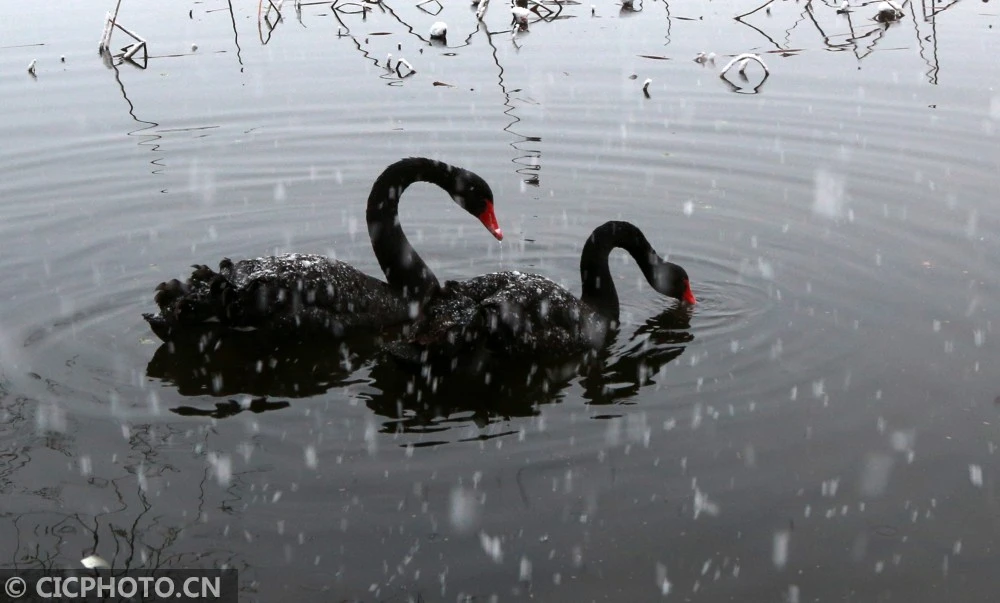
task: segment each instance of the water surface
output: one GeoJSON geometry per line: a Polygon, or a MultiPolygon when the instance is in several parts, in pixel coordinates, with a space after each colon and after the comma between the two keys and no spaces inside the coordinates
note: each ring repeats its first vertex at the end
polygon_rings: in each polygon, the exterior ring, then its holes
{"type": "MultiPolygon", "coordinates": [[[[865,601],[987,601],[994,596],[998,522],[996,333],[1000,212],[997,208],[1000,20],[992,2],[906,3],[901,21],[885,27],[873,22],[874,2],[837,15],[834,3],[775,1],[765,10],[746,2],[610,4],[565,4],[512,40],[507,8],[495,0],[481,26],[467,3],[447,3],[437,16],[403,2],[372,5],[365,18],[321,4],[282,7],[283,21],[259,18],[256,3],[122,3],[120,22],[149,41],[149,61],[140,66],[96,54],[105,5],[91,1],[13,6],[0,37],[0,86],[5,100],[0,153],[0,390],[3,412],[1,552],[7,567],[79,567],[80,558],[96,552],[117,567],[237,567],[246,600],[512,600],[865,601]],[[504,268],[539,272],[578,292],[579,251],[592,228],[614,218],[639,224],[658,252],[687,268],[700,303],[689,316],[652,292],[626,254],[612,256],[625,322],[596,370],[512,388],[507,394],[471,381],[418,397],[400,373],[364,347],[276,351],[274,371],[256,371],[251,344],[231,356],[166,355],[144,321],[157,282],[185,275],[191,265],[282,252],[327,253],[378,275],[363,220],[367,190],[384,165],[409,154],[433,157],[474,170],[490,182],[506,237],[501,246],[431,185],[413,186],[400,207],[404,228],[440,278],[462,278],[504,268]],[[731,55],[760,52],[771,76],[755,65],[723,82],[717,74],[731,55]],[[427,32],[436,19],[449,23],[448,45],[429,44],[427,32]],[[406,78],[385,67],[389,52],[417,71],[406,78]],[[693,61],[699,51],[717,53],[714,66],[693,61]]],[[[525,376],[512,369],[498,378],[514,385],[525,376]]],[[[115,32],[116,54],[129,39],[115,32]]]]}

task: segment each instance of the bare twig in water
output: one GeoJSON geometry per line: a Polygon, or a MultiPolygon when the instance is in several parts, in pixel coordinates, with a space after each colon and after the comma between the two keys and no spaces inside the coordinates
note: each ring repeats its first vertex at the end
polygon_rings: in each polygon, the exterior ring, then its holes
{"type": "Polygon", "coordinates": [[[401,78],[407,77],[416,73],[415,69],[410,65],[406,59],[400,58],[396,65],[395,70],[396,74],[401,78]],[[401,67],[404,67],[408,70],[405,74],[401,72],[401,67]]]}
{"type": "Polygon", "coordinates": [[[282,17],[280,8],[283,3],[283,0],[278,0],[277,5],[271,0],[267,0],[267,7],[261,14],[261,8],[262,10],[264,0],[259,0],[258,12],[259,16],[267,20],[272,9],[277,13],[279,21],[282,17]]]}
{"type": "Polygon", "coordinates": [[[743,53],[735,57],[724,66],[720,72],[720,77],[724,77],[727,72],[738,62],[741,62],[740,73],[745,72],[746,63],[752,60],[760,64],[762,67],[766,75],[769,75],[769,71],[766,65],[758,55],[751,53],[743,53]]]}
{"type": "Polygon", "coordinates": [[[768,1],[754,9],[742,14],[736,16],[734,19],[738,21],[745,17],[749,16],[761,10],[769,7],[775,0],[768,0],[768,1]]]}
{"type": "Polygon", "coordinates": [[[339,0],[332,5],[332,9],[337,12],[340,12],[346,14],[356,14],[360,13],[366,15],[368,11],[372,10],[371,8],[355,2],[341,2],[339,0]],[[348,10],[349,7],[352,10],[348,10]]]}
{"type": "Polygon", "coordinates": [[[122,0],[118,0],[114,13],[106,13],[105,23],[101,38],[99,45],[99,53],[104,54],[110,51],[111,38],[114,29],[117,28],[135,40],[135,43],[129,45],[123,48],[123,54],[122,56],[124,60],[134,61],[133,57],[139,50],[143,50],[144,61],[148,61],[148,54],[146,46],[146,41],[141,37],[121,25],[117,20],[122,0]]]}
{"type": "Polygon", "coordinates": [[[107,12],[106,14],[104,27],[99,44],[99,52],[102,53],[109,47],[111,34],[113,25],[113,19],[111,13],[107,12]]]}
{"type": "Polygon", "coordinates": [[[745,74],[745,69],[751,60],[760,64],[764,71],[764,75],[758,83],[750,89],[755,94],[759,92],[764,83],[769,77],[769,70],[765,64],[759,56],[751,53],[745,53],[737,56],[730,60],[720,72],[719,77],[731,87],[734,92],[746,92],[748,87],[735,84],[726,75],[734,65],[739,64],[739,73],[740,79],[747,83],[748,79],[745,74]]]}
{"type": "Polygon", "coordinates": [[[443,9],[443,7],[439,0],[424,0],[424,1],[417,3],[416,7],[423,11],[435,16],[439,14],[443,9]],[[437,9],[433,11],[425,7],[425,5],[436,5],[437,9]]]}
{"type": "Polygon", "coordinates": [[[527,0],[525,7],[530,6],[530,10],[543,20],[549,21],[556,13],[555,11],[536,0],[527,0]],[[541,14],[544,10],[545,15],[541,14]]]}

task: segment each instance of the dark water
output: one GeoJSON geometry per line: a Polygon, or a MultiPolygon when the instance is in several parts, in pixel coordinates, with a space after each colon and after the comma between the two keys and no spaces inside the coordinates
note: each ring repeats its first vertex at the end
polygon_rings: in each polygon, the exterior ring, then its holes
{"type": "MultiPolygon", "coordinates": [[[[247,601],[543,600],[826,601],[994,601],[1000,531],[997,297],[1000,210],[997,205],[1000,20],[994,2],[906,3],[902,20],[886,28],[873,23],[874,3],[839,16],[833,4],[774,1],[769,14],[746,2],[610,4],[569,4],[512,42],[506,5],[494,0],[480,29],[467,2],[448,3],[437,18],[404,2],[385,2],[368,13],[340,15],[351,34],[340,36],[329,5],[283,6],[284,20],[271,31],[250,2],[123,2],[120,22],[150,42],[147,68],[103,62],[95,51],[108,2],[11,4],[0,30],[0,89],[3,97],[0,196],[0,489],[0,563],[7,567],[77,567],[94,552],[118,567],[237,567],[247,601]],[[430,186],[413,186],[401,207],[403,225],[439,277],[460,278],[500,269],[533,270],[579,290],[578,257],[587,233],[609,218],[640,224],[654,246],[690,272],[700,304],[689,318],[649,290],[627,255],[612,257],[626,323],[597,371],[553,378],[548,392],[529,384],[504,395],[479,383],[460,383],[433,394],[408,391],[402,373],[354,350],[281,349],[263,371],[251,341],[228,357],[165,356],[139,314],[153,310],[152,287],[199,264],[286,251],[329,253],[378,275],[362,218],[368,188],[383,165],[415,153],[473,168],[491,183],[506,238],[502,246],[430,186]],[[771,76],[751,64],[735,90],[717,76],[730,55],[761,52],[771,76]],[[448,48],[426,44],[426,31],[439,18],[449,23],[448,48]],[[389,52],[410,62],[417,73],[403,79],[383,68],[389,52]],[[699,51],[719,53],[714,66],[692,61],[699,51]]],[[[497,378],[514,385],[525,376],[513,369],[497,378]]],[[[116,31],[115,52],[129,40],[116,31]]]]}

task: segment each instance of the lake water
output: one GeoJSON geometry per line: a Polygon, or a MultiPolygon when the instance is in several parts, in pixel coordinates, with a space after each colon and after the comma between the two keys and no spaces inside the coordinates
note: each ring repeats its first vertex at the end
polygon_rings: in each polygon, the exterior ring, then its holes
{"type": "MultiPolygon", "coordinates": [[[[245,601],[509,601],[995,601],[1000,522],[999,320],[1000,14],[991,2],[907,2],[899,23],[875,24],[875,2],[838,15],[836,3],[779,1],[737,20],[754,2],[642,2],[629,11],[614,3],[545,5],[559,13],[511,39],[509,8],[494,0],[480,26],[469,3],[444,1],[437,17],[406,2],[341,6],[340,24],[328,4],[282,5],[283,19],[259,17],[257,2],[122,2],[119,22],[149,41],[146,68],[97,54],[102,18],[113,2],[47,0],[8,6],[0,32],[0,166],[0,434],[0,558],[4,567],[76,567],[93,552],[117,567],[236,567],[245,601]],[[189,274],[189,265],[289,251],[331,254],[380,275],[363,223],[368,188],[384,166],[410,154],[436,158],[474,170],[491,183],[505,240],[501,245],[431,185],[411,186],[400,208],[403,226],[440,278],[465,278],[502,268],[539,272],[579,292],[579,253],[590,230],[609,219],[639,224],[657,251],[688,269],[699,303],[688,316],[651,291],[628,256],[612,256],[625,322],[597,372],[502,394],[472,383],[417,397],[398,370],[369,353],[343,357],[340,350],[283,349],[270,370],[257,371],[251,344],[224,358],[165,353],[144,321],[157,282],[189,274]],[[722,81],[718,72],[732,55],[759,52],[771,74],[754,64],[722,81]],[[447,47],[426,41],[436,19],[449,24],[447,47]],[[406,78],[384,68],[389,53],[416,69],[406,78]],[[716,52],[715,65],[695,62],[698,52],[716,52]]],[[[118,54],[129,38],[116,30],[111,47],[118,54]]]]}

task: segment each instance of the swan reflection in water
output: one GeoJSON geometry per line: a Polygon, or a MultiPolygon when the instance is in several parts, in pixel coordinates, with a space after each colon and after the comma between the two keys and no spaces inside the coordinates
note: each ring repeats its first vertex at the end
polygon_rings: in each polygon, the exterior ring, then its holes
{"type": "MultiPolygon", "coordinates": [[[[335,388],[352,386],[358,398],[383,419],[381,432],[438,433],[473,422],[480,427],[511,418],[539,415],[541,405],[560,402],[565,389],[578,381],[589,404],[615,404],[635,395],[641,388],[653,382],[663,367],[681,355],[694,336],[689,332],[692,308],[682,303],[646,320],[627,338],[612,338],[612,344],[579,358],[554,362],[496,357],[469,358],[452,369],[407,365],[383,350],[384,340],[361,338],[334,342],[282,340],[265,331],[204,330],[160,345],[147,367],[147,376],[171,385],[183,396],[218,396],[227,400],[214,403],[216,408],[181,405],[170,410],[178,415],[227,418],[247,411],[257,413],[290,407],[289,399],[315,397],[335,388]]],[[[423,441],[418,445],[434,445],[442,441],[423,441]]]]}
{"type": "Polygon", "coordinates": [[[147,376],[174,385],[182,396],[235,396],[301,398],[316,396],[334,388],[364,382],[354,374],[363,366],[372,362],[381,348],[382,340],[359,336],[353,339],[300,339],[296,337],[281,337],[271,330],[240,331],[221,327],[207,326],[197,330],[187,330],[184,334],[160,345],[147,365],[147,376]]]}
{"type": "Polygon", "coordinates": [[[481,428],[498,420],[539,415],[541,405],[560,402],[567,388],[578,382],[588,403],[602,405],[618,403],[638,393],[641,387],[651,384],[665,366],[682,354],[694,337],[689,331],[693,311],[691,306],[682,304],[661,312],[638,327],[629,339],[571,359],[553,360],[490,355],[469,356],[455,366],[424,365],[418,367],[388,359],[374,366],[371,372],[372,386],[378,393],[367,395],[366,403],[376,414],[391,419],[383,424],[382,432],[415,432],[430,433],[473,422],[481,428]]]}

